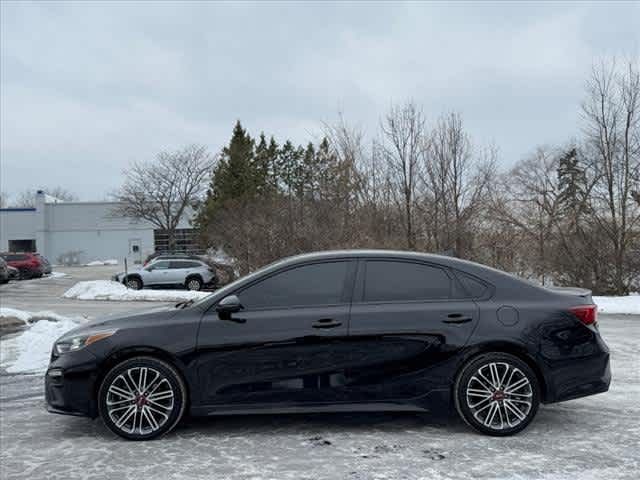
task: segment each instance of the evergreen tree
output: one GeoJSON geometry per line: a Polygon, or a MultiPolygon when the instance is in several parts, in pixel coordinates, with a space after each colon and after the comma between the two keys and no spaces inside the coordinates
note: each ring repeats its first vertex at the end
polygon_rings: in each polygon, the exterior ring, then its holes
{"type": "Polygon", "coordinates": [[[265,193],[269,185],[269,179],[272,168],[271,164],[272,160],[264,133],[260,133],[260,139],[255,149],[254,162],[254,166],[256,177],[256,183],[257,193],[265,193]]]}
{"type": "Polygon", "coordinates": [[[563,211],[574,216],[578,216],[587,211],[587,181],[585,171],[581,164],[577,149],[574,147],[561,156],[557,170],[559,194],[558,201],[563,211]]]}
{"type": "Polygon", "coordinates": [[[195,222],[197,227],[204,231],[213,223],[215,215],[218,209],[223,207],[227,201],[238,199],[248,200],[256,196],[261,179],[261,173],[256,169],[254,145],[254,141],[247,133],[239,121],[237,121],[229,145],[223,149],[218,163],[213,172],[206,198],[199,212],[195,222]]]}
{"type": "Polygon", "coordinates": [[[278,177],[282,183],[282,187],[287,195],[293,195],[296,191],[298,170],[299,152],[289,140],[287,140],[279,151],[279,152],[276,164],[277,165],[278,177]]]}

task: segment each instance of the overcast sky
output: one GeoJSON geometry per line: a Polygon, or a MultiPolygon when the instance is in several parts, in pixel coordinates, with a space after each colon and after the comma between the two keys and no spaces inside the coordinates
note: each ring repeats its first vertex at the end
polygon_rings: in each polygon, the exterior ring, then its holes
{"type": "Polygon", "coordinates": [[[217,152],[228,139],[237,118],[256,136],[260,131],[300,143],[317,138],[322,122],[332,122],[341,111],[347,120],[375,136],[379,118],[391,103],[415,99],[431,121],[447,109],[462,112],[469,132],[478,144],[496,143],[502,164],[508,166],[532,151],[536,145],[563,143],[579,132],[579,110],[585,79],[593,62],[605,56],[637,56],[640,49],[640,3],[485,4],[365,3],[345,4],[247,3],[239,4],[148,2],[33,4],[1,2],[0,186],[9,196],[28,188],[59,185],[75,192],[84,200],[102,199],[121,184],[123,170],[132,159],[151,159],[157,151],[199,142],[217,152]]]}

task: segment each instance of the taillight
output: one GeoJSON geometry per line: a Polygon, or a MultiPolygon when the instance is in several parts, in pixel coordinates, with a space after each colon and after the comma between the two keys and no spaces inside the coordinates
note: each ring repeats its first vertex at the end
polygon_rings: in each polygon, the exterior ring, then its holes
{"type": "Polygon", "coordinates": [[[597,323],[597,305],[584,305],[573,307],[569,309],[584,325],[593,325],[597,323]]]}

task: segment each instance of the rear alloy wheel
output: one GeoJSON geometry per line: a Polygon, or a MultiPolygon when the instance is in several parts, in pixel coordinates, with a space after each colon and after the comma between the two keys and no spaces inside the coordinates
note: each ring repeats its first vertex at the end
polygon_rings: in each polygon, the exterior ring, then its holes
{"type": "Polygon", "coordinates": [[[202,282],[199,278],[195,277],[192,277],[187,280],[186,285],[186,286],[188,290],[197,291],[201,290],[202,286],[202,282]]]}
{"type": "Polygon", "coordinates": [[[126,280],[125,285],[129,288],[134,290],[138,290],[142,289],[142,282],[139,278],[135,277],[128,277],[126,280]]]}
{"type": "Polygon", "coordinates": [[[465,422],[482,433],[497,436],[504,436],[514,434],[525,428],[533,419],[539,406],[539,388],[536,375],[527,364],[514,356],[502,353],[492,353],[479,356],[466,365],[458,377],[455,388],[456,408],[465,422]]]}
{"type": "Polygon", "coordinates": [[[115,433],[130,440],[144,440],[156,438],[170,431],[179,421],[185,409],[186,389],[178,372],[170,365],[160,360],[150,357],[138,357],[126,361],[113,368],[107,375],[102,383],[99,394],[100,414],[106,426],[115,433]]]}

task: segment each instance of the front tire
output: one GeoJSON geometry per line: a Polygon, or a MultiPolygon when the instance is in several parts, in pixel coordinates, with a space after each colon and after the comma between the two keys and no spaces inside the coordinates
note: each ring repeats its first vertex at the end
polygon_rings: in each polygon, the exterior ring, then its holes
{"type": "Polygon", "coordinates": [[[466,423],[481,433],[494,436],[506,436],[515,434],[524,429],[535,418],[540,402],[539,384],[535,372],[523,361],[512,355],[504,353],[487,353],[474,358],[463,367],[457,378],[454,389],[455,405],[459,414],[466,423]]]}
{"type": "Polygon", "coordinates": [[[127,277],[125,284],[128,288],[135,290],[141,290],[143,286],[143,284],[141,279],[137,277],[127,277]]]}
{"type": "Polygon", "coordinates": [[[102,382],[98,395],[99,411],[105,425],[114,433],[129,440],[148,440],[160,437],[173,429],[183,416],[186,407],[187,393],[184,381],[174,367],[164,361],[151,357],[134,357],[115,366],[107,374],[102,382]]]}

